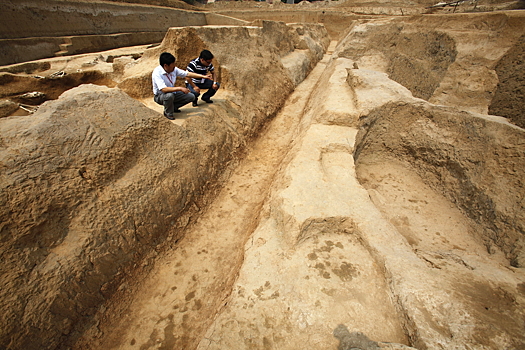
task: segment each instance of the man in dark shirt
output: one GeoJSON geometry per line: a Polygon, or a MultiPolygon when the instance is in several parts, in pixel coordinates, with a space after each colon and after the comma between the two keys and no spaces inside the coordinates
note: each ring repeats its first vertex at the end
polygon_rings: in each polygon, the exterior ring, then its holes
{"type": "Polygon", "coordinates": [[[214,56],[209,50],[203,50],[198,57],[191,61],[190,62],[187,67],[187,71],[190,72],[203,75],[207,75],[211,74],[213,80],[193,78],[186,80],[186,86],[195,96],[193,103],[194,108],[198,105],[197,102],[201,89],[209,89],[202,95],[201,99],[207,103],[213,103],[210,97],[214,96],[220,86],[220,84],[216,81],[216,77],[214,67],[212,63],[214,56]]]}

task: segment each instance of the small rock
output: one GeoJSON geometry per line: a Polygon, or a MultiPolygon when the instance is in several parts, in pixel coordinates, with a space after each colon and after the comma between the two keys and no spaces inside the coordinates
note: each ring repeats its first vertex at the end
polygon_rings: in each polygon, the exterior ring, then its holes
{"type": "Polygon", "coordinates": [[[30,92],[18,96],[16,99],[17,99],[19,103],[22,103],[32,105],[39,105],[46,101],[47,99],[46,95],[44,93],[40,92],[30,92]]]}
{"type": "Polygon", "coordinates": [[[13,113],[18,109],[18,104],[12,101],[8,100],[3,100],[5,101],[0,101],[0,118],[6,117],[10,116],[13,113]]]}

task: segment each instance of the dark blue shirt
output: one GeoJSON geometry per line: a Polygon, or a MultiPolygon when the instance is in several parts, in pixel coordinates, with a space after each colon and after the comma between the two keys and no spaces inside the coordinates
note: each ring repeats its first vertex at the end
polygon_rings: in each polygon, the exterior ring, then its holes
{"type": "MultiPolygon", "coordinates": [[[[200,58],[196,58],[189,63],[187,67],[187,71],[203,75],[207,75],[208,72],[212,72],[214,71],[214,67],[212,63],[211,62],[209,66],[205,66],[200,62],[200,58]]],[[[196,83],[204,83],[206,79],[200,79],[192,78],[193,82],[196,83]]]]}

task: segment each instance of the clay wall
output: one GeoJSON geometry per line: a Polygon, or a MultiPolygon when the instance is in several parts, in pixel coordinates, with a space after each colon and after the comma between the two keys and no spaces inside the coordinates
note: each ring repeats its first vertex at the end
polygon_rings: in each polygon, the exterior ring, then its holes
{"type": "Polygon", "coordinates": [[[56,1],[51,0],[42,2],[26,1],[8,1],[2,5],[1,15],[3,19],[0,25],[0,38],[5,39],[36,37],[106,34],[137,32],[151,32],[166,31],[169,27],[199,25],[207,25],[205,13],[160,7],[129,4],[122,5],[114,3],[94,2],[78,2],[56,1]]]}
{"type": "Polygon", "coordinates": [[[154,6],[97,2],[50,1],[37,2],[23,1],[6,1],[0,9],[0,45],[2,49],[0,53],[0,66],[57,56],[101,51],[120,47],[159,43],[169,27],[213,25],[233,25],[244,24],[243,21],[216,14],[154,6]]]}

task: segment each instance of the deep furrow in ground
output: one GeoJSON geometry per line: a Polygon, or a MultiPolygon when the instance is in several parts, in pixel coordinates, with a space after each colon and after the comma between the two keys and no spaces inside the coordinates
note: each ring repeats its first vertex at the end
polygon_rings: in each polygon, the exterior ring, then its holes
{"type": "MultiPolygon", "coordinates": [[[[400,85],[393,84],[385,75],[355,69],[352,60],[335,57],[328,65],[318,83],[301,121],[300,133],[293,144],[271,186],[270,194],[262,210],[260,222],[246,246],[245,258],[230,298],[199,345],[198,350],[249,349],[298,349],[307,344],[310,349],[335,349],[340,340],[339,348],[361,347],[344,345],[361,343],[364,335],[388,348],[405,348],[409,344],[421,348],[440,348],[443,343],[449,348],[460,348],[471,341],[473,305],[491,318],[498,314],[481,307],[487,300],[461,289],[463,285],[481,285],[490,293],[494,290],[481,283],[484,272],[498,270],[497,264],[469,234],[470,229],[466,219],[452,203],[433,191],[408,168],[398,167],[382,158],[373,164],[360,163],[361,177],[357,178],[354,156],[358,119],[366,107],[380,106],[390,99],[388,86],[396,97],[403,93],[400,85]],[[489,262],[478,272],[475,267],[484,261],[489,262]],[[448,326],[450,337],[439,324],[448,326]],[[465,251],[478,255],[466,258],[465,251]],[[365,188],[359,180],[370,183],[365,188]],[[378,176],[380,181],[371,181],[378,176]]],[[[514,315],[500,318],[505,324],[504,337],[514,338],[518,332],[512,324],[514,315]]],[[[497,283],[502,286],[512,279],[508,271],[499,271],[497,283]]],[[[502,333],[483,325],[476,325],[476,331],[502,333]]],[[[384,152],[372,152],[371,158],[378,157],[384,152]]]]}
{"type": "Polygon", "coordinates": [[[368,243],[369,235],[376,235],[380,239],[402,249],[406,249],[401,237],[391,230],[372,203],[366,190],[359,184],[355,175],[353,155],[359,111],[354,102],[354,94],[347,81],[348,71],[353,65],[350,59],[333,58],[323,73],[301,120],[300,134],[294,142],[273,182],[260,222],[246,246],[245,258],[230,299],[199,345],[198,350],[247,349],[273,349],[288,350],[306,347],[313,349],[334,349],[348,340],[362,342],[363,334],[377,341],[396,343],[401,347],[409,342],[405,333],[382,267],[381,258],[376,256],[368,243]]]}
{"type": "Polygon", "coordinates": [[[175,249],[158,258],[154,267],[134,292],[130,302],[123,312],[114,313],[110,306],[101,318],[105,319],[82,342],[85,348],[98,349],[128,349],[132,348],[185,349],[194,349],[218,312],[225,304],[244,258],[244,245],[259,222],[259,213],[275,174],[286,154],[303,114],[303,110],[331,55],[326,54],[313,70],[304,82],[300,84],[289,98],[283,109],[273,120],[254,144],[247,156],[235,170],[215,200],[184,236],[175,249]]]}

